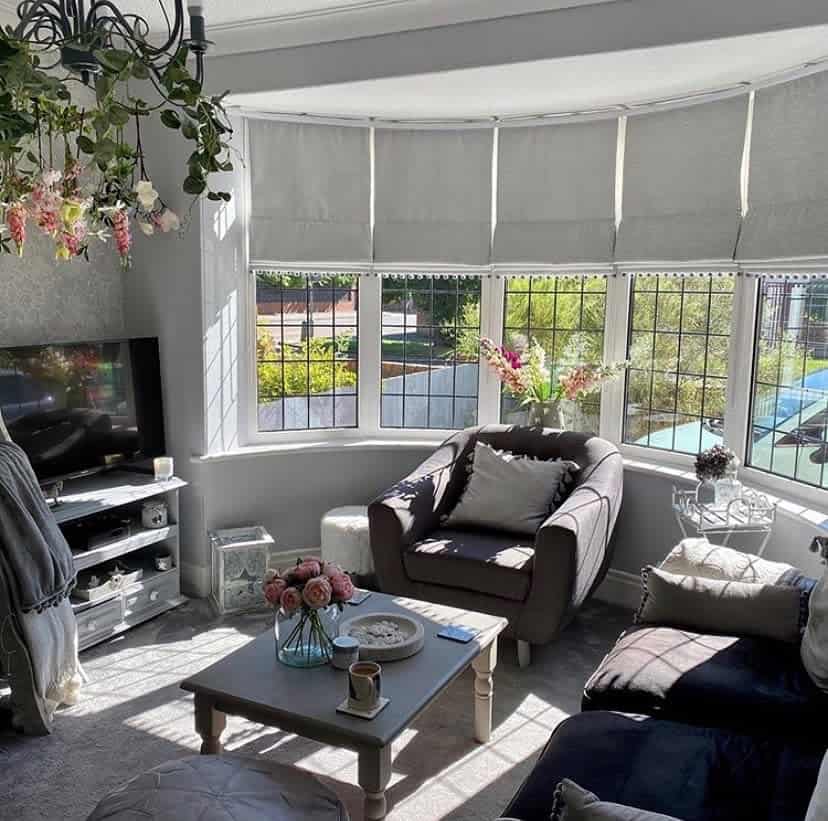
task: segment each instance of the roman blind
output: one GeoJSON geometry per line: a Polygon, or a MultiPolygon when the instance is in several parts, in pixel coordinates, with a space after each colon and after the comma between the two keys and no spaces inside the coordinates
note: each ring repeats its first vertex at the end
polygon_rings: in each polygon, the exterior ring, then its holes
{"type": "Polygon", "coordinates": [[[616,260],[627,261],[731,260],[735,252],[741,217],[741,169],[747,120],[748,98],[746,94],[737,98],[628,118],[626,136],[622,218],[616,243],[616,260]]]}
{"type": "Polygon", "coordinates": [[[253,261],[350,262],[370,262],[370,131],[365,128],[299,124],[250,119],[249,125],[251,196],[250,232],[250,254],[253,261]]]}
{"type": "Polygon", "coordinates": [[[375,207],[374,260],[381,263],[446,263],[480,265],[489,264],[491,237],[491,194],[493,135],[492,129],[448,130],[378,129],[375,133],[375,207]]]}
{"type": "Polygon", "coordinates": [[[535,263],[558,264],[586,262],[605,263],[611,262],[615,227],[614,203],[617,132],[617,119],[600,122],[500,129],[499,135],[498,168],[498,210],[494,241],[494,261],[500,263],[535,263]]]}
{"type": "Polygon", "coordinates": [[[828,255],[828,73],[824,72],[756,92],[755,98],[748,194],[748,209],[737,253],[741,259],[765,259],[828,255]]]}

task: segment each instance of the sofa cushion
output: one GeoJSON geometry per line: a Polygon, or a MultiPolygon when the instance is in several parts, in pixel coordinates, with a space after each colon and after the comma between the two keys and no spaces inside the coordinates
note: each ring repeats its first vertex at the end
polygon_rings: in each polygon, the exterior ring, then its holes
{"type": "Polygon", "coordinates": [[[594,711],[573,716],[558,726],[529,776],[502,815],[522,821],[548,821],[553,806],[555,786],[567,777],[603,799],[690,821],[802,821],[815,784],[824,747],[817,743],[791,740],[779,737],[740,734],[725,730],[692,726],[643,716],[594,711]]]}
{"type": "Polygon", "coordinates": [[[801,635],[801,616],[804,610],[801,591],[794,586],[711,579],[683,574],[675,574],[648,565],[642,572],[643,597],[635,619],[636,624],[668,625],[705,631],[712,630],[745,636],[750,635],[795,643],[798,647],[801,635]]]}
{"type": "Polygon", "coordinates": [[[770,732],[821,736],[824,740],[828,734],[824,718],[828,710],[828,697],[813,684],[802,666],[797,645],[766,639],[703,634],[670,627],[639,626],[624,633],[586,684],[583,709],[607,709],[646,713],[704,725],[750,730],[755,728],[760,716],[762,727],[770,732]]]}
{"type": "Polygon", "coordinates": [[[403,559],[407,574],[413,581],[465,589],[515,601],[524,601],[530,589],[534,552],[534,547],[528,544],[526,537],[502,532],[442,529],[433,532],[428,538],[414,544],[405,551],[403,559]]]}

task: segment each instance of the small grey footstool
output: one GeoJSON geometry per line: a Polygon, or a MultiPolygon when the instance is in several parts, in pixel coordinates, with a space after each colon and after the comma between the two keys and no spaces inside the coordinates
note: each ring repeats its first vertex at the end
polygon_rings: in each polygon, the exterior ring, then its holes
{"type": "Polygon", "coordinates": [[[136,777],[101,801],[86,821],[348,821],[348,813],[337,797],[314,776],[295,767],[257,759],[209,756],[193,756],[163,764],[136,777]]]}

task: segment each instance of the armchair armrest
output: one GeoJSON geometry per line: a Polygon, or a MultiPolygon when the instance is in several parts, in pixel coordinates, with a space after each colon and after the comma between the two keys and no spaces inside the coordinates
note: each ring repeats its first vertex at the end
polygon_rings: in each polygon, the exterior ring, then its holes
{"type": "Polygon", "coordinates": [[[450,510],[457,498],[462,458],[469,437],[461,432],[449,439],[408,476],[397,483],[369,504],[368,511],[371,550],[380,587],[387,592],[403,591],[407,581],[402,561],[402,553],[410,545],[422,539],[438,527],[442,515],[450,510]]]}
{"type": "Polygon", "coordinates": [[[523,631],[529,630],[528,621],[534,620],[545,627],[546,633],[540,640],[547,641],[563,626],[603,579],[611,559],[610,542],[621,504],[623,493],[623,461],[619,452],[613,447],[598,462],[558,509],[545,521],[536,534],[532,585],[521,620],[523,631]]]}

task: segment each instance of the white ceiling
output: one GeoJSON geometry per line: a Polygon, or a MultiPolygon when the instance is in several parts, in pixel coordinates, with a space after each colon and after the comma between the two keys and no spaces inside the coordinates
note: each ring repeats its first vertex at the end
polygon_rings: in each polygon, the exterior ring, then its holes
{"type": "Polygon", "coordinates": [[[261,110],[288,113],[310,113],[335,116],[374,116],[382,118],[444,118],[502,116],[547,112],[556,113],[636,103],[729,86],[744,81],[751,81],[828,55],[828,26],[814,27],[655,48],[556,59],[281,91],[232,96],[231,103],[261,110]]]}

